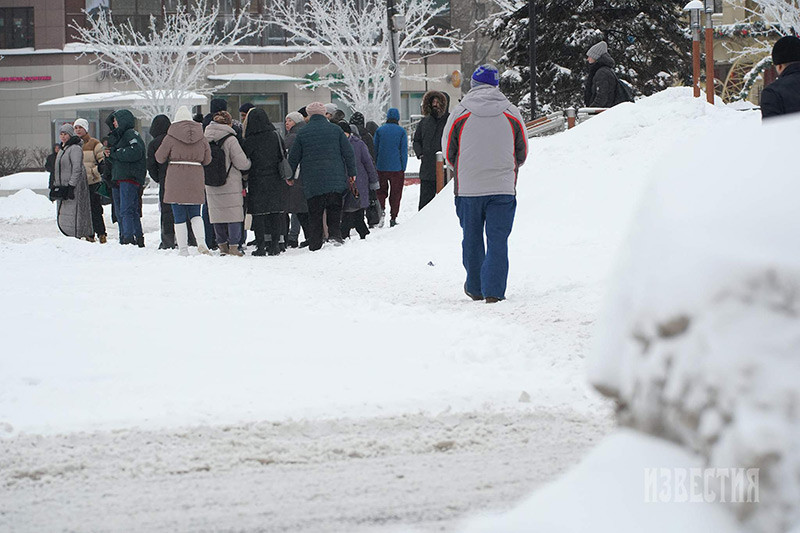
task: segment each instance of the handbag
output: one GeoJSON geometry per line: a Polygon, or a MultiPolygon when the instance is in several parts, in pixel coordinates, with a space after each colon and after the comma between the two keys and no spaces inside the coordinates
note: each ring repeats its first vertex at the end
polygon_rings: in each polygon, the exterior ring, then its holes
{"type": "Polygon", "coordinates": [[[50,201],[63,200],[67,199],[68,195],[69,187],[67,186],[53,186],[50,188],[49,197],[50,201]]]}
{"type": "Polygon", "coordinates": [[[278,138],[281,151],[282,158],[279,164],[279,173],[282,180],[289,180],[293,178],[293,174],[289,163],[286,157],[286,150],[282,139],[280,135],[276,132],[278,138]]]}

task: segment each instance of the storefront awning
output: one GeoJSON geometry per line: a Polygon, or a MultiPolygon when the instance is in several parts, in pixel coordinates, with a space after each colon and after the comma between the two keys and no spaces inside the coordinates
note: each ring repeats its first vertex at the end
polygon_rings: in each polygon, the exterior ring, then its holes
{"type": "Polygon", "coordinates": [[[208,80],[221,81],[255,82],[290,82],[294,83],[301,82],[307,82],[310,80],[285,75],[264,73],[235,73],[231,74],[213,75],[208,76],[208,80]]]}
{"type": "MultiPolygon", "coordinates": [[[[114,109],[124,107],[138,107],[147,97],[143,93],[132,91],[124,91],[122,92],[94,93],[63,97],[43,102],[37,105],[39,112],[56,111],[87,110],[94,110],[102,108],[114,109]]],[[[185,95],[181,100],[181,104],[186,106],[203,105],[208,104],[208,98],[201,94],[192,92],[185,95]]]]}

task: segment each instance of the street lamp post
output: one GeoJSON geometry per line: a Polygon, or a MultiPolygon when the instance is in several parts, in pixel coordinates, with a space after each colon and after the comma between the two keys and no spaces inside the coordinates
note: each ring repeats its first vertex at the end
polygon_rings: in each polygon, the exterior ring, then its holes
{"type": "Polygon", "coordinates": [[[714,61],[713,38],[713,21],[712,16],[714,12],[714,0],[705,0],[705,11],[706,15],[705,34],[706,72],[706,83],[707,101],[714,105],[715,97],[715,74],[714,61]]]}
{"type": "Polygon", "coordinates": [[[388,29],[390,37],[391,55],[392,64],[390,74],[390,95],[391,107],[399,109],[401,102],[399,55],[399,37],[398,32],[405,29],[405,17],[396,13],[394,5],[394,0],[387,0],[387,17],[388,29]]]}
{"type": "Polygon", "coordinates": [[[698,0],[693,0],[684,7],[684,11],[690,12],[690,22],[692,31],[693,47],[693,93],[695,98],[700,98],[700,40],[701,18],[701,13],[704,9],[704,5],[702,1],[698,0]]]}

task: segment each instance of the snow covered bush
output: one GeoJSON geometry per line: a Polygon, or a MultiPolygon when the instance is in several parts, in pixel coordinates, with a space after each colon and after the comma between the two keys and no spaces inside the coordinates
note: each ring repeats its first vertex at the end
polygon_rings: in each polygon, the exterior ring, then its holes
{"type": "Polygon", "coordinates": [[[616,401],[619,423],[680,444],[701,456],[709,468],[759,468],[759,502],[726,505],[749,532],[784,533],[800,526],[800,313],[800,252],[796,246],[799,236],[795,200],[800,191],[792,155],[800,117],[742,131],[711,125],[704,131],[672,148],[658,169],[643,205],[612,292],[597,355],[590,366],[590,378],[596,388],[616,401]]]}

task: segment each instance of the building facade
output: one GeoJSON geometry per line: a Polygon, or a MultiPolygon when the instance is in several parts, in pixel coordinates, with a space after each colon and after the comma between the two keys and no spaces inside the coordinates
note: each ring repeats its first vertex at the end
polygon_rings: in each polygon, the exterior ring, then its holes
{"type": "MultiPolygon", "coordinates": [[[[109,7],[114,17],[130,20],[136,29],[146,31],[151,15],[174,12],[179,4],[192,0],[0,0],[0,96],[0,115],[4,127],[0,129],[0,147],[46,148],[55,141],[58,127],[79,117],[89,120],[92,135],[101,137],[108,133],[103,122],[116,105],[99,103],[91,95],[121,91],[134,91],[135,87],[117,72],[104,70],[91,62],[93,55],[83,55],[70,26],[86,24],[84,10],[91,14],[93,10],[109,7]]],[[[287,36],[273,26],[253,37],[239,52],[241,62],[231,57],[219,62],[206,76],[211,84],[228,84],[211,96],[226,99],[233,115],[245,101],[264,108],[275,123],[280,124],[286,114],[316,100],[337,103],[337,95],[329,89],[303,90],[304,80],[314,73],[335,76],[336,72],[323,56],[316,54],[302,61],[283,64],[296,54],[287,45],[287,36]]],[[[458,100],[461,91],[452,84],[452,73],[461,69],[460,53],[440,53],[416,64],[404,67],[404,75],[429,77],[429,81],[403,79],[401,83],[403,121],[419,113],[422,96],[427,88],[448,92],[454,101],[458,100]]],[[[220,0],[220,29],[239,7],[239,0],[220,0]]],[[[265,15],[271,0],[254,0],[250,5],[252,16],[265,15]]],[[[149,121],[144,120],[137,125],[146,135],[149,121]]],[[[208,104],[204,103],[197,111],[208,112],[208,104]]],[[[448,19],[436,23],[449,24],[448,19]]]]}

